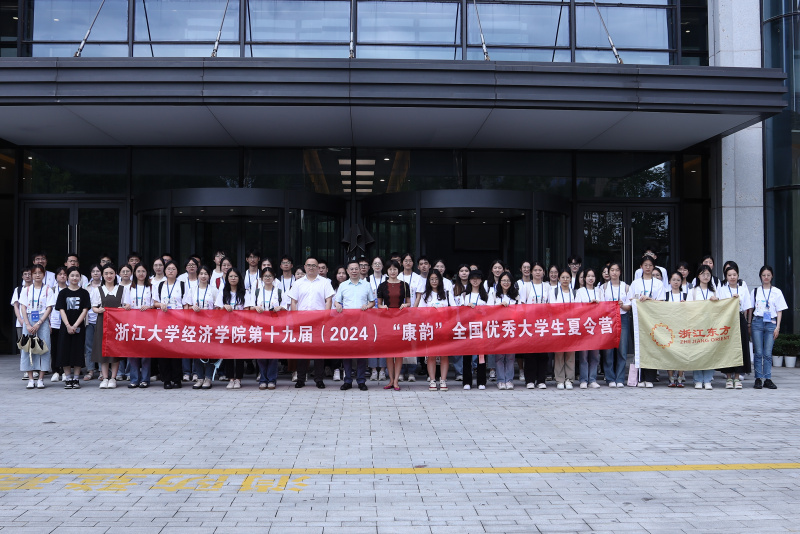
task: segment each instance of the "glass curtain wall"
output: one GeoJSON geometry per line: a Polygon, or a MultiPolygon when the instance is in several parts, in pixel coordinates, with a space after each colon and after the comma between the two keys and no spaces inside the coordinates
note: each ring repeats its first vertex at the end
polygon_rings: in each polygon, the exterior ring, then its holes
{"type": "Polygon", "coordinates": [[[762,9],[764,20],[762,33],[763,43],[764,67],[782,69],[787,75],[786,83],[788,87],[788,107],[778,115],[765,121],[764,127],[765,159],[765,218],[767,263],[775,269],[774,285],[782,289],[790,309],[783,316],[782,331],[800,333],[800,322],[795,319],[800,303],[800,287],[797,282],[798,271],[795,266],[800,253],[800,160],[800,115],[797,108],[800,103],[800,69],[797,64],[797,59],[800,54],[800,8],[794,0],[763,0],[762,9]]]}
{"type": "MultiPolygon", "coordinates": [[[[703,53],[707,53],[707,16],[703,17],[703,0],[601,0],[598,6],[589,1],[532,0],[528,2],[448,0],[431,1],[403,0],[255,0],[127,0],[120,0],[104,4],[82,56],[133,57],[211,57],[217,33],[221,30],[218,57],[283,57],[346,58],[354,58],[434,60],[483,60],[480,26],[492,60],[515,61],[612,63],[616,60],[610,49],[603,21],[626,64],[702,64],[703,53]],[[686,5],[685,16],[681,15],[682,2],[686,5]]],[[[28,0],[23,43],[24,55],[39,57],[72,57],[99,7],[101,0],[28,0]]]]}

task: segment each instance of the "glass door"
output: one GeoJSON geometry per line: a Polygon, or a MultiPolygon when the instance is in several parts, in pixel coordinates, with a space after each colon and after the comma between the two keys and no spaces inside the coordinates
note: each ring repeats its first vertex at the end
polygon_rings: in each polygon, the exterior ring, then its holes
{"type": "Polygon", "coordinates": [[[588,206],[581,209],[582,233],[578,242],[582,250],[583,266],[602,266],[608,261],[617,261],[623,264],[623,278],[627,281],[632,280],[644,250],[652,247],[657,256],[656,264],[670,270],[674,268],[677,233],[676,228],[675,208],[671,206],[661,206],[653,207],[631,206],[609,208],[597,206],[588,206]]]}
{"type": "Polygon", "coordinates": [[[69,202],[28,202],[23,209],[24,219],[23,262],[28,263],[35,252],[44,251],[48,256],[50,270],[63,263],[67,253],[77,253],[82,259],[82,263],[87,266],[98,261],[102,254],[109,254],[118,262],[126,255],[123,222],[125,218],[122,213],[125,206],[121,202],[91,203],[69,202]]]}

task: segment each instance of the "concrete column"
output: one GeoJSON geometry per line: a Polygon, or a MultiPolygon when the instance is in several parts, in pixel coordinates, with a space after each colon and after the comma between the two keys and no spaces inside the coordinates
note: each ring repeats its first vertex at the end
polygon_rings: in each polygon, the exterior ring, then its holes
{"type": "MultiPolygon", "coordinates": [[[[760,123],[723,139],[718,143],[716,165],[711,166],[712,241],[713,251],[717,264],[718,275],[722,276],[721,268],[724,261],[733,260],[739,264],[741,277],[752,286],[758,283],[758,269],[763,265],[765,256],[764,235],[764,187],[762,125],[760,123]]],[[[709,0],[709,65],[716,66],[749,67],[761,68],[762,62],[760,0],[709,0]]]]}

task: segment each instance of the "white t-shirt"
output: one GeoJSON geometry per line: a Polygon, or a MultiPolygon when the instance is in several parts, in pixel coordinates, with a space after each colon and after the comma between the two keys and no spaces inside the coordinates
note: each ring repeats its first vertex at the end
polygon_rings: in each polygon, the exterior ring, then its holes
{"type": "MultiPolygon", "coordinates": [[[[610,302],[614,301],[621,302],[625,305],[630,305],[629,292],[630,287],[624,282],[621,279],[616,289],[614,287],[612,282],[610,281],[606,283],[603,289],[604,297],[604,301],[610,302]]],[[[624,315],[628,312],[620,308],[620,314],[624,315]]]]}
{"type": "Polygon", "coordinates": [[[416,299],[416,295],[419,291],[418,292],[418,287],[421,279],[423,284],[422,288],[422,292],[424,292],[424,286],[425,280],[418,274],[412,271],[411,275],[407,275],[402,272],[398,274],[398,279],[404,282],[408,283],[410,291],[410,301],[413,305],[416,299]]]}
{"type": "Polygon", "coordinates": [[[663,283],[655,278],[651,278],[650,280],[645,280],[641,278],[634,280],[630,287],[628,296],[629,300],[639,299],[642,294],[655,300],[663,300],[664,298],[665,292],[663,283]]]}
{"type": "Polygon", "coordinates": [[[167,280],[165,280],[156,285],[153,295],[153,299],[160,304],[166,302],[168,306],[168,309],[182,309],[184,304],[185,293],[187,289],[184,283],[182,292],[182,284],[176,280],[173,284],[169,284],[167,280]]]}
{"type": "Polygon", "coordinates": [[[95,288],[93,292],[90,292],[91,307],[102,307],[101,290],[104,297],[112,294],[116,296],[120,294],[121,299],[120,302],[123,303],[131,298],[125,293],[129,293],[128,289],[120,285],[115,285],[113,291],[109,290],[104,284],[98,288],[95,288]]]}
{"type": "Polygon", "coordinates": [[[28,314],[34,311],[38,311],[40,315],[44,314],[47,308],[55,306],[55,291],[44,283],[41,288],[37,289],[32,285],[25,288],[20,296],[19,300],[20,306],[25,306],[28,314]]]}
{"type": "MultiPolygon", "coordinates": [[[[290,291],[295,285],[299,281],[295,279],[294,275],[291,275],[287,278],[281,274],[275,281],[273,285],[282,289],[282,293],[290,293],[290,291]]],[[[321,278],[318,275],[317,278],[321,278]]]]}
{"type": "Polygon", "coordinates": [[[707,300],[713,296],[720,297],[713,289],[712,290],[710,284],[708,290],[702,290],[699,285],[689,290],[686,300],[689,301],[698,301],[707,300]]]}
{"type": "Polygon", "coordinates": [[[718,289],[717,294],[720,299],[737,298],[738,294],[740,312],[743,312],[749,309],[753,308],[752,295],[747,291],[747,287],[743,282],[742,286],[736,286],[732,288],[727,284],[726,284],[718,289]]]}
{"type": "MultiPolygon", "coordinates": [[[[228,304],[232,306],[236,310],[243,310],[246,305],[246,296],[240,300],[237,295],[232,291],[230,295],[230,300],[228,304]]],[[[217,292],[214,304],[215,308],[221,308],[225,305],[223,301],[224,295],[223,289],[217,292]]]]}
{"type": "MultiPolygon", "coordinates": [[[[19,287],[15,287],[13,294],[12,292],[11,305],[13,306],[20,301],[20,287],[18,286],[19,287]]],[[[16,327],[21,327],[22,325],[19,321],[18,319],[15,324],[16,327]]]]}
{"type": "Polygon", "coordinates": [[[244,284],[246,292],[252,292],[256,287],[260,287],[261,283],[262,283],[260,270],[253,274],[249,269],[242,273],[244,280],[244,284]]]}
{"type": "Polygon", "coordinates": [[[488,305],[502,305],[507,302],[510,305],[514,305],[522,303],[522,302],[519,296],[515,299],[511,299],[508,295],[503,295],[492,291],[489,295],[489,300],[488,305]]]}
{"type": "Polygon", "coordinates": [[[777,312],[789,309],[781,290],[775,287],[769,289],[764,291],[762,287],[755,288],[755,303],[754,316],[761,317],[763,322],[764,313],[768,308],[771,318],[771,322],[777,323],[777,312]]]}
{"type": "Polygon", "coordinates": [[[599,302],[603,302],[605,299],[603,291],[599,288],[595,288],[591,290],[585,287],[578,289],[576,293],[575,298],[576,302],[585,303],[589,303],[595,301],[599,302]]]}
{"type": "Polygon", "coordinates": [[[210,310],[214,309],[217,296],[221,292],[213,285],[210,282],[205,289],[200,289],[199,284],[194,286],[192,290],[188,290],[188,289],[183,301],[185,305],[191,306],[198,305],[201,309],[210,310]]]}
{"type": "Polygon", "coordinates": [[[153,307],[153,300],[152,295],[153,291],[152,286],[136,285],[131,284],[127,291],[123,297],[123,304],[127,304],[133,309],[139,309],[142,307],[153,307]]]}
{"type": "Polygon", "coordinates": [[[287,292],[282,291],[290,299],[296,301],[297,311],[326,310],[326,300],[333,297],[336,292],[334,291],[330,280],[319,275],[312,279],[305,277],[293,283],[291,289],[287,292]]]}
{"type": "MultiPolygon", "coordinates": [[[[217,281],[218,279],[222,280],[224,276],[224,272],[218,272],[215,270],[213,271],[212,271],[210,279],[209,284],[214,286],[216,289],[218,286],[217,281]]],[[[222,282],[220,282],[220,285],[222,285],[222,282]]]]}
{"type": "MultiPolygon", "coordinates": [[[[661,272],[663,285],[665,286],[665,291],[668,291],[670,287],[668,279],[668,273],[664,267],[656,266],[655,265],[655,269],[657,269],[661,272]]],[[[634,280],[642,278],[643,270],[640,268],[635,271],[634,280]]]]}
{"type": "Polygon", "coordinates": [[[671,288],[666,292],[664,298],[665,301],[670,302],[679,303],[688,299],[684,291],[679,291],[676,295],[671,288]]]}
{"type": "MultiPolygon", "coordinates": [[[[89,285],[84,288],[88,291],[90,298],[91,305],[93,306],[95,301],[94,293],[98,291],[99,287],[89,285]]],[[[87,320],[88,324],[96,324],[97,318],[97,314],[93,311],[91,307],[89,307],[87,315],[87,320]]]]}
{"type": "Polygon", "coordinates": [[[271,310],[278,307],[283,307],[289,310],[289,298],[280,288],[273,285],[272,290],[266,290],[260,286],[255,290],[246,294],[245,303],[245,307],[255,307],[260,306],[267,310],[271,310]]]}
{"type": "Polygon", "coordinates": [[[524,303],[531,304],[535,304],[548,303],[551,292],[550,284],[540,283],[542,284],[526,283],[527,289],[527,297],[524,303]]]}
{"type": "Polygon", "coordinates": [[[451,293],[446,293],[444,299],[440,299],[437,293],[433,292],[426,301],[424,293],[421,294],[421,297],[419,302],[418,307],[434,307],[436,308],[441,307],[452,306],[456,306],[451,293]]]}
{"type": "Polygon", "coordinates": [[[572,289],[565,291],[562,289],[560,284],[557,286],[552,288],[549,297],[549,303],[555,304],[560,303],[569,303],[578,302],[573,293],[572,289]]]}
{"type": "Polygon", "coordinates": [[[482,299],[479,293],[462,293],[457,299],[456,305],[466,306],[475,305],[480,306],[489,304],[488,302],[482,299]]]}
{"type": "MultiPolygon", "coordinates": [[[[61,325],[61,319],[60,312],[54,309],[51,313],[49,317],[51,329],[59,329],[61,325]]],[[[57,301],[58,296],[63,289],[57,286],[53,288],[54,296],[54,302],[57,301]]]]}
{"type": "Polygon", "coordinates": [[[387,274],[382,274],[381,276],[376,278],[374,273],[367,277],[367,282],[369,283],[373,293],[375,296],[375,301],[377,306],[377,289],[383,281],[387,280],[388,278],[387,274]]]}

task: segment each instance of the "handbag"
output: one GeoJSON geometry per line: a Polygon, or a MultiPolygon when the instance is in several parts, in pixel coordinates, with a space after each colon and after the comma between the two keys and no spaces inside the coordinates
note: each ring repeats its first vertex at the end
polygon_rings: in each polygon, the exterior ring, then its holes
{"type": "Polygon", "coordinates": [[[30,338],[27,334],[23,334],[18,341],[17,346],[20,350],[25,351],[29,351],[30,343],[30,338]]]}
{"type": "Polygon", "coordinates": [[[638,385],[638,381],[639,371],[635,364],[631,363],[629,369],[627,384],[628,387],[635,387],[638,385]]]}
{"type": "Polygon", "coordinates": [[[42,339],[37,336],[33,336],[30,341],[30,353],[33,354],[39,355],[47,353],[49,351],[49,347],[47,345],[42,339]]]}

